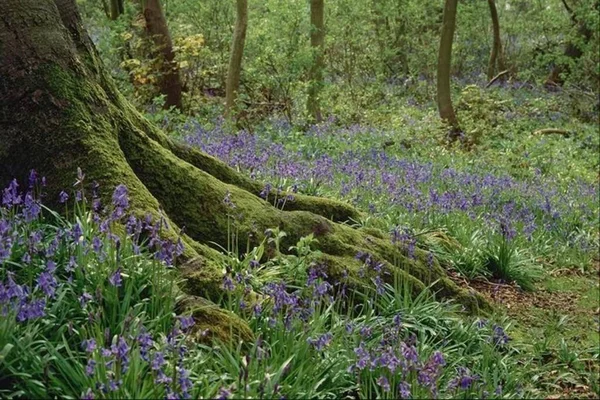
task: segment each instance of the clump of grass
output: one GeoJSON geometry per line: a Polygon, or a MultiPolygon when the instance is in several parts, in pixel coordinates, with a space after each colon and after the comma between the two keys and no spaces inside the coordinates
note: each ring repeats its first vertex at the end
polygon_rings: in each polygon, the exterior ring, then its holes
{"type": "Polygon", "coordinates": [[[542,278],[543,272],[540,267],[535,266],[531,257],[527,255],[526,251],[519,249],[511,232],[507,232],[508,228],[504,227],[502,234],[493,236],[483,254],[483,266],[490,272],[492,277],[508,282],[516,282],[519,286],[525,290],[531,291],[535,289],[535,282],[542,278]]]}

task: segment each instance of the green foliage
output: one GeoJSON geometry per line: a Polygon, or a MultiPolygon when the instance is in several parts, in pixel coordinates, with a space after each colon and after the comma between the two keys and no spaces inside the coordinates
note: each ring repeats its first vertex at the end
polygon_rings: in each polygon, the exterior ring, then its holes
{"type": "MultiPolygon", "coordinates": [[[[140,144],[125,138],[128,156],[166,207],[185,209],[187,227],[224,250],[214,282],[223,284],[220,306],[243,317],[258,340],[248,343],[202,344],[223,310],[196,324],[203,330],[177,334],[178,349],[189,347],[183,361],[167,341],[179,323],[174,317],[179,293],[174,273],[155,260],[146,246],[139,255],[129,237],[118,233],[119,243],[96,227],[85,210],[78,209],[69,222],[52,215],[47,221],[21,225],[14,258],[0,270],[3,281],[12,270],[19,282],[34,287],[43,263],[28,269],[20,260],[28,237],[36,231],[43,232],[43,248],[49,247],[59,229],[81,224],[84,240],[58,245],[61,286],[43,318],[19,324],[13,311],[0,321],[0,394],[9,397],[82,397],[89,389],[100,397],[153,398],[169,396],[166,387],[156,384],[159,375],[144,358],[141,344],[132,340],[127,372],[119,362],[108,366],[99,348],[87,354],[80,343],[91,338],[109,348],[122,337],[139,338],[146,328],[156,340],[150,352],[166,351],[165,371],[176,381],[183,364],[195,383],[191,396],[210,399],[233,391],[234,397],[398,397],[397,384],[410,383],[413,397],[431,397],[432,389],[422,385],[417,367],[394,371],[373,361],[373,367],[357,367],[360,350],[379,357],[384,353],[380,343],[392,332],[391,348],[415,350],[421,370],[439,350],[447,363],[437,378],[440,397],[529,397],[563,390],[565,376],[572,387],[582,383],[598,395],[597,350],[561,336],[570,329],[590,332],[589,315],[573,317],[577,324],[559,315],[541,316],[540,342],[527,341],[531,326],[514,328],[496,314],[489,323],[465,315],[457,304],[436,301],[435,290],[450,288],[462,303],[477,302],[465,291],[461,293],[424,260],[431,251],[443,266],[462,277],[513,281],[526,290],[539,288],[541,278],[562,268],[588,273],[598,249],[598,204],[580,187],[597,185],[600,139],[597,133],[598,21],[593,0],[572,1],[577,19],[592,29],[591,41],[584,43],[561,1],[497,1],[509,80],[484,88],[492,31],[485,2],[460,2],[453,68],[457,110],[465,135],[457,144],[447,145],[435,109],[435,75],[441,4],[411,0],[326,0],[325,84],[321,107],[332,118],[323,125],[307,128],[305,110],[310,62],[308,1],[304,0],[251,2],[237,125],[254,132],[263,153],[273,144],[280,150],[267,168],[244,171],[276,187],[266,200],[282,211],[310,203],[320,214],[341,222],[351,215],[361,234],[338,227],[332,238],[294,228],[317,221],[300,212],[277,228],[273,214],[260,216],[274,227],[257,242],[240,235],[251,231],[250,222],[238,216],[248,202],[260,200],[233,189],[237,212],[222,204],[198,217],[197,202],[185,200],[190,192],[209,193],[220,200],[230,187],[211,179],[205,186],[183,187],[176,195],[161,193],[173,179],[161,166],[148,166],[140,144]],[[347,192],[344,186],[357,177],[338,171],[332,179],[317,174],[299,179],[282,175],[279,166],[301,160],[305,167],[324,158],[340,161],[351,154],[360,159],[376,154],[420,165],[431,163],[433,179],[410,187],[402,181],[401,189],[459,191],[464,188],[440,178],[446,172],[509,177],[521,185],[552,185],[553,214],[536,195],[515,188],[503,191],[474,213],[407,210],[381,190],[383,174],[347,192]],[[486,217],[494,206],[512,203],[533,210],[536,233],[511,239],[486,217]],[[428,288],[398,271],[390,275],[370,270],[347,254],[367,238],[396,265],[436,280],[428,288]],[[570,66],[564,89],[553,94],[539,87],[556,63],[570,66]],[[358,215],[338,202],[308,199],[300,193],[293,202],[283,190],[333,197],[353,203],[370,214],[358,215]],[[408,257],[400,259],[381,233],[405,227],[410,239],[397,245],[408,257]],[[571,41],[584,53],[577,60],[564,56],[564,48],[571,41]],[[549,126],[568,130],[569,136],[532,134],[549,126]],[[107,256],[83,250],[97,236],[107,256]],[[122,269],[123,285],[116,288],[108,282],[118,265],[122,269]],[[111,396],[95,386],[122,380],[111,396]],[[79,266],[70,282],[66,270],[71,254],[79,266]],[[477,382],[465,388],[452,387],[457,376],[477,382]],[[311,275],[325,261],[332,266],[325,275],[311,275]],[[518,336],[509,344],[501,325],[518,336]],[[95,295],[83,308],[79,302],[84,293],[95,295]],[[86,374],[88,359],[97,363],[93,374],[86,374]],[[333,256],[313,250],[325,245],[333,256]],[[222,230],[211,229],[216,218],[222,230]],[[282,307],[277,296],[291,302],[282,307]],[[316,297],[317,287],[328,295],[316,297]],[[297,158],[281,159],[292,152],[297,158]]],[[[197,127],[220,126],[215,118],[221,114],[234,11],[233,1],[168,0],[164,4],[185,89],[186,115],[159,110],[163,102],[155,90],[156,70],[136,3],[127,1],[127,12],[114,22],[106,18],[98,1],[78,1],[92,37],[123,94],[148,111],[149,120],[184,136],[197,127]]],[[[259,195],[261,185],[223,170],[219,164],[187,154],[210,173],[259,195]]],[[[55,86],[68,93],[84,86],[57,73],[55,86]]],[[[243,170],[243,158],[235,154],[233,167],[243,170]]],[[[213,143],[200,140],[199,144],[214,150],[213,143]]],[[[172,144],[172,153],[186,151],[172,144]]],[[[214,334],[215,342],[229,335],[214,334]]],[[[208,302],[199,309],[217,308],[208,302]]],[[[228,138],[234,125],[226,125],[228,138]]],[[[520,222],[512,228],[524,232],[520,222]]],[[[193,273],[186,284],[194,285],[193,273]]]]}
{"type": "MultiPolygon", "coordinates": [[[[432,104],[437,62],[437,48],[442,9],[440,4],[415,1],[378,0],[374,1],[340,0],[326,3],[325,86],[321,96],[322,108],[345,123],[362,122],[374,116],[381,118],[397,96],[411,96],[420,104],[432,104]]],[[[566,82],[572,111],[591,122],[590,113],[596,113],[594,96],[583,102],[597,87],[600,74],[598,70],[598,11],[593,0],[573,2],[574,16],[593,33],[588,43],[582,39],[561,1],[533,2],[505,0],[497,2],[505,61],[512,81],[533,84],[544,82],[551,68],[558,64],[571,66],[566,82]],[[568,42],[576,43],[584,55],[577,59],[570,59],[563,54],[568,42]]],[[[249,5],[249,21],[241,83],[239,124],[251,130],[256,122],[272,115],[280,115],[302,126],[306,117],[307,76],[312,60],[309,39],[309,6],[306,0],[283,1],[270,0],[249,5]]],[[[209,120],[220,114],[235,12],[233,2],[214,0],[199,2],[187,0],[169,0],[165,8],[179,63],[189,110],[209,120]]],[[[151,82],[156,78],[148,45],[144,43],[141,20],[134,5],[128,3],[127,12],[116,21],[109,21],[95,2],[83,1],[81,5],[102,55],[120,81],[122,88],[133,95],[141,105],[148,104],[156,94],[151,82]]],[[[453,74],[461,86],[484,83],[491,43],[491,24],[487,2],[460,2],[453,60],[453,74]]]]}

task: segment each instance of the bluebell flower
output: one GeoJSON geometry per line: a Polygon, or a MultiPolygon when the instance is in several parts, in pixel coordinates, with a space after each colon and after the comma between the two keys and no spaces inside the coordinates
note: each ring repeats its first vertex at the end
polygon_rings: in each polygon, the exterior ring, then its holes
{"type": "Polygon", "coordinates": [[[82,343],[82,347],[87,353],[91,353],[94,352],[97,347],[97,343],[96,343],[95,339],[91,338],[87,340],[84,340],[82,343]]]}
{"type": "Polygon", "coordinates": [[[88,389],[81,397],[82,400],[94,400],[95,398],[94,392],[93,392],[91,388],[88,388],[88,389]]]}
{"type": "Polygon", "coordinates": [[[411,398],[411,386],[408,382],[403,381],[398,384],[398,389],[399,395],[401,399],[407,399],[411,398]]]}
{"type": "Polygon", "coordinates": [[[192,327],[195,323],[193,316],[183,317],[182,315],[179,319],[181,325],[181,329],[184,331],[185,331],[192,327]]]}
{"type": "Polygon", "coordinates": [[[390,389],[390,384],[388,379],[385,376],[381,375],[383,376],[379,376],[376,381],[378,385],[382,388],[384,392],[389,392],[391,388],[390,389]]]}
{"type": "Polygon", "coordinates": [[[307,340],[308,343],[318,351],[321,351],[330,344],[333,337],[332,332],[328,332],[324,334],[315,339],[309,337],[307,340]]]}
{"type": "Polygon", "coordinates": [[[152,359],[151,366],[152,370],[156,371],[161,369],[166,363],[166,361],[164,357],[164,353],[160,352],[156,352],[153,357],[152,359]]]}
{"type": "Polygon", "coordinates": [[[230,398],[231,398],[232,394],[231,390],[228,389],[224,387],[223,387],[219,389],[217,400],[226,400],[230,398]]]}
{"type": "Polygon", "coordinates": [[[122,278],[120,268],[118,268],[108,279],[110,284],[115,287],[119,287],[122,286],[122,278]]]}
{"type": "Polygon", "coordinates": [[[157,371],[157,375],[155,379],[155,383],[160,384],[169,385],[171,382],[172,384],[172,378],[166,375],[162,369],[160,369],[157,371]]]}
{"type": "Polygon", "coordinates": [[[92,359],[89,359],[86,366],[85,372],[87,376],[90,376],[94,375],[96,365],[96,361],[92,359]]]}
{"type": "Polygon", "coordinates": [[[53,297],[55,293],[58,283],[55,277],[51,273],[44,271],[38,276],[37,283],[36,287],[41,289],[47,297],[53,297]]]}

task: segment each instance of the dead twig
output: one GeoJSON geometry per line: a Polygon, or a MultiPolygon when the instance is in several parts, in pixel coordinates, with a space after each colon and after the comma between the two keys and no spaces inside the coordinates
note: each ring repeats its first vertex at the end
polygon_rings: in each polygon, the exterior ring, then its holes
{"type": "Polygon", "coordinates": [[[486,89],[488,88],[498,80],[508,73],[509,73],[509,70],[504,70],[499,73],[488,82],[485,87],[486,89]]]}
{"type": "Polygon", "coordinates": [[[561,135],[565,137],[569,137],[570,136],[572,132],[569,131],[564,129],[552,128],[547,128],[545,129],[541,129],[533,132],[533,135],[542,135],[553,134],[557,134],[561,135]]]}

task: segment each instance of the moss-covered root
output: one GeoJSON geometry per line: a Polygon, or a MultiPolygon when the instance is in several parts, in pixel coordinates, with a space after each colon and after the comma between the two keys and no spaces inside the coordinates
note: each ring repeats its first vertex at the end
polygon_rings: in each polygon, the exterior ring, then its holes
{"type": "MultiPolygon", "coordinates": [[[[172,153],[178,158],[207,173],[223,183],[230,184],[251,193],[255,196],[259,196],[263,190],[263,186],[259,183],[236,171],[221,161],[196,149],[174,141],[143,119],[134,109],[125,107],[130,120],[146,134],[150,138],[172,153]]],[[[323,216],[337,222],[345,222],[351,220],[357,220],[361,219],[361,213],[356,209],[348,204],[336,200],[296,194],[293,201],[286,201],[285,210],[299,210],[306,211],[323,216]]],[[[275,194],[271,194],[267,200],[271,205],[277,201],[275,194]]]]}
{"type": "MultiPolygon", "coordinates": [[[[239,239],[238,251],[243,252],[247,246],[246,238],[252,238],[252,246],[263,240],[267,228],[279,228],[287,233],[281,244],[283,252],[304,236],[312,234],[318,239],[320,250],[329,255],[350,259],[360,252],[370,253],[374,257],[404,271],[426,285],[434,284],[434,289],[443,297],[459,297],[465,306],[474,310],[486,304],[483,300],[464,295],[456,285],[446,277],[445,271],[434,261],[427,263],[426,255],[417,249],[415,259],[409,259],[381,233],[374,235],[374,231],[363,231],[333,222],[319,215],[304,211],[281,211],[254,195],[233,185],[222,182],[211,175],[176,157],[173,153],[138,130],[123,130],[120,135],[120,145],[131,167],[149,190],[160,202],[170,217],[178,224],[185,227],[188,234],[197,242],[206,244],[215,243],[223,245],[230,241],[231,233],[235,231],[239,239]]],[[[214,287],[218,280],[212,269],[198,268],[198,273],[191,272],[185,276],[195,282],[194,288],[201,289],[200,282],[213,282],[201,294],[214,287]]]]}
{"type": "Polygon", "coordinates": [[[250,342],[253,338],[253,334],[246,323],[245,323],[234,314],[219,307],[213,303],[201,297],[187,296],[178,304],[177,311],[180,313],[190,313],[194,317],[195,323],[191,336],[195,340],[201,342],[210,342],[216,340],[223,342],[239,341],[246,342],[250,342]]]}

